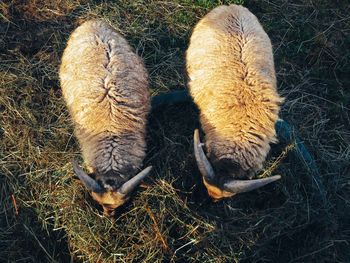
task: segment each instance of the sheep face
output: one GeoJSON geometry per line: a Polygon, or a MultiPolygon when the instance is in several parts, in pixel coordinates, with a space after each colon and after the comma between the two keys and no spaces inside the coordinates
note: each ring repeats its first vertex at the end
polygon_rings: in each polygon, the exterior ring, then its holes
{"type": "Polygon", "coordinates": [[[233,193],[223,190],[217,186],[211,183],[208,183],[204,176],[203,179],[203,183],[205,186],[207,190],[209,196],[215,200],[213,201],[219,201],[219,200],[227,197],[231,197],[235,195],[235,193],[233,193]]]}
{"type": "Polygon", "coordinates": [[[117,191],[107,191],[102,193],[92,192],[91,193],[92,198],[96,201],[102,206],[104,215],[108,216],[108,217],[116,215],[115,214],[115,209],[124,204],[129,198],[122,194],[117,191]]]}
{"type": "MultiPolygon", "coordinates": [[[[194,133],[194,152],[198,167],[203,177],[203,182],[207,190],[209,195],[215,200],[219,200],[226,197],[230,197],[236,194],[244,192],[248,192],[280,179],[282,177],[278,175],[267,178],[251,180],[245,180],[231,179],[233,178],[237,178],[237,175],[242,175],[247,174],[241,169],[240,165],[228,159],[222,159],[218,161],[214,162],[215,171],[210,162],[207,158],[202,148],[202,144],[199,138],[199,131],[196,129],[194,133]]],[[[247,173],[251,175],[253,173],[247,173]]]]}
{"type": "Polygon", "coordinates": [[[242,168],[239,163],[231,159],[225,158],[218,159],[217,157],[209,156],[210,163],[212,163],[214,172],[218,175],[213,178],[214,179],[207,181],[203,176],[203,182],[207,190],[209,195],[215,200],[219,200],[226,197],[233,197],[236,193],[229,192],[224,190],[220,187],[226,182],[233,179],[233,178],[238,179],[242,178],[243,179],[252,177],[254,173],[253,172],[245,171],[242,168]]]}
{"type": "Polygon", "coordinates": [[[130,193],[132,193],[141,182],[150,172],[152,168],[151,166],[147,167],[135,176],[125,182],[121,182],[117,176],[113,177],[104,175],[95,176],[99,179],[94,178],[85,173],[77,164],[76,162],[73,162],[73,169],[75,173],[86,187],[91,191],[92,198],[96,201],[103,207],[104,215],[109,216],[113,216],[115,213],[115,209],[124,204],[130,197],[130,193]]]}

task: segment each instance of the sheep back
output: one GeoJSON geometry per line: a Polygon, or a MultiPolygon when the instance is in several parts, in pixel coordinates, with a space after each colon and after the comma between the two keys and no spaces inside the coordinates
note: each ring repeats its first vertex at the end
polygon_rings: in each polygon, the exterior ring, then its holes
{"type": "Polygon", "coordinates": [[[80,144],[85,162],[91,172],[102,175],[118,173],[122,176],[124,181],[139,169],[145,156],[145,134],[146,118],[150,107],[147,72],[140,57],[135,54],[125,39],[110,26],[100,20],[86,21],[71,34],[64,52],[60,69],[60,79],[63,96],[75,126],[75,134],[80,144]]]}
{"type": "Polygon", "coordinates": [[[270,40],[255,16],[247,9],[241,6],[231,5],[217,7],[203,17],[195,27],[190,40],[190,44],[186,54],[186,64],[189,80],[188,86],[191,94],[200,111],[200,116],[202,127],[206,135],[206,146],[209,158],[213,161],[217,161],[221,159],[232,160],[238,163],[244,171],[260,169],[270,148],[269,143],[276,142],[275,124],[278,119],[279,106],[283,100],[277,93],[272,48],[270,40]]]}

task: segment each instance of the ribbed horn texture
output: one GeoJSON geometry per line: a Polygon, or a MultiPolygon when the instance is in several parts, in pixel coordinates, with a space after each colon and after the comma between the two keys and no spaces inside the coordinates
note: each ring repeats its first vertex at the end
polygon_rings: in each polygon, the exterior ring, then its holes
{"type": "Polygon", "coordinates": [[[83,183],[88,189],[94,192],[99,193],[105,192],[105,191],[101,185],[99,184],[92,178],[83,171],[79,166],[75,160],[74,159],[72,163],[74,172],[83,183]]]}
{"type": "Polygon", "coordinates": [[[213,169],[202,148],[202,145],[199,138],[199,132],[197,128],[194,132],[194,152],[198,168],[204,178],[210,181],[211,180],[215,177],[215,174],[213,169]]]}
{"type": "Polygon", "coordinates": [[[280,179],[282,177],[279,175],[261,179],[247,180],[233,180],[224,184],[223,186],[223,190],[233,193],[237,194],[239,193],[248,192],[259,188],[265,185],[280,179]]]}
{"type": "Polygon", "coordinates": [[[122,186],[118,191],[120,194],[125,195],[126,195],[134,190],[141,182],[145,177],[149,175],[150,171],[152,170],[152,166],[149,166],[143,170],[135,176],[122,185],[122,186]]]}

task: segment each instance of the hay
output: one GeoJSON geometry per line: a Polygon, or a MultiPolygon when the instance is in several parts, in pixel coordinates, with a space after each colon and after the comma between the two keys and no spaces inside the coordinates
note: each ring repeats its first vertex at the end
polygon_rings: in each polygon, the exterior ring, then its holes
{"type": "MultiPolygon", "coordinates": [[[[224,201],[214,204],[206,197],[205,203],[191,201],[191,193],[175,188],[175,183],[170,183],[171,177],[160,178],[150,183],[147,189],[139,191],[135,197],[124,207],[119,210],[115,219],[110,219],[103,217],[78,180],[72,180],[72,167],[68,166],[52,175],[45,172],[30,174],[27,180],[30,184],[35,203],[42,220],[47,224],[54,223],[54,230],[64,229],[68,237],[71,253],[78,258],[92,262],[112,262],[157,261],[161,262],[170,260],[179,261],[202,261],[207,262],[214,257],[222,261],[242,258],[240,247],[244,244],[254,247],[256,242],[262,239],[270,240],[270,235],[283,231],[289,231],[299,226],[285,225],[285,219],[290,222],[300,216],[305,222],[307,215],[304,201],[305,197],[297,191],[299,201],[295,203],[278,193],[281,189],[275,186],[260,191],[249,196],[240,197],[240,201],[224,201]],[[297,211],[303,211],[306,215],[297,215],[297,211]],[[279,201],[274,200],[277,195],[279,201]],[[261,200],[255,200],[259,196],[261,200]]],[[[271,173],[281,157],[276,159],[268,169],[271,173]]],[[[197,187],[194,185],[189,188],[197,187]]]]}
{"type": "Polygon", "coordinates": [[[132,200],[119,210],[114,220],[102,217],[99,209],[79,182],[73,176],[70,161],[80,156],[80,151],[72,133],[73,129],[60,93],[57,70],[68,35],[80,22],[97,16],[115,25],[145,60],[150,76],[152,94],[185,89],[186,80],[183,73],[184,55],[191,29],[198,19],[221,1],[119,1],[115,3],[99,1],[15,1],[8,0],[0,3],[0,112],[0,183],[1,187],[0,232],[0,258],[8,262],[67,262],[71,261],[110,262],[169,262],[346,262],[349,258],[349,182],[349,91],[345,89],[349,84],[349,53],[346,40],[350,24],[348,6],[340,1],[336,6],[326,1],[305,1],[299,5],[285,0],[269,1],[246,1],[246,5],[257,15],[273,41],[279,87],[286,99],[281,116],[295,127],[300,138],[314,157],[326,190],[325,199],[321,199],[311,171],[285,141],[274,146],[265,169],[259,176],[281,174],[283,179],[259,190],[214,203],[209,198],[203,186],[193,157],[192,146],[193,130],[199,126],[197,109],[191,104],[179,104],[153,110],[148,129],[148,152],[145,164],[152,164],[156,169],[146,182],[150,187],[138,190],[132,200]]]}

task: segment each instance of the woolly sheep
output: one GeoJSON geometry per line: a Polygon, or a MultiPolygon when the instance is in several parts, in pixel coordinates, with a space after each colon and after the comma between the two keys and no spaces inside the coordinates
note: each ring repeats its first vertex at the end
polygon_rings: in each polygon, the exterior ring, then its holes
{"type": "Polygon", "coordinates": [[[152,167],[148,167],[133,177],[138,171],[142,164],[145,154],[145,133],[146,121],[150,106],[150,97],[148,87],[148,75],[140,57],[135,54],[125,39],[110,26],[100,20],[86,21],[72,33],[69,39],[63,55],[59,75],[64,98],[75,126],[75,134],[79,142],[85,163],[88,168],[90,175],[88,175],[73,161],[73,167],[76,174],[88,189],[92,191],[91,196],[102,205],[106,215],[113,215],[115,208],[121,205],[128,199],[130,194],[150,171],[152,167]]]}
{"type": "Polygon", "coordinates": [[[244,180],[252,177],[262,167],[270,148],[269,144],[277,142],[275,128],[282,99],[277,92],[272,48],[270,40],[257,19],[248,9],[237,5],[228,5],[215,8],[200,20],[194,29],[186,55],[186,64],[189,80],[188,84],[190,93],[200,112],[200,121],[205,135],[208,160],[200,144],[198,129],[194,135],[194,151],[198,166],[209,195],[215,199],[232,196],[241,192],[247,192],[277,180],[281,176],[252,180],[244,180]]]}

